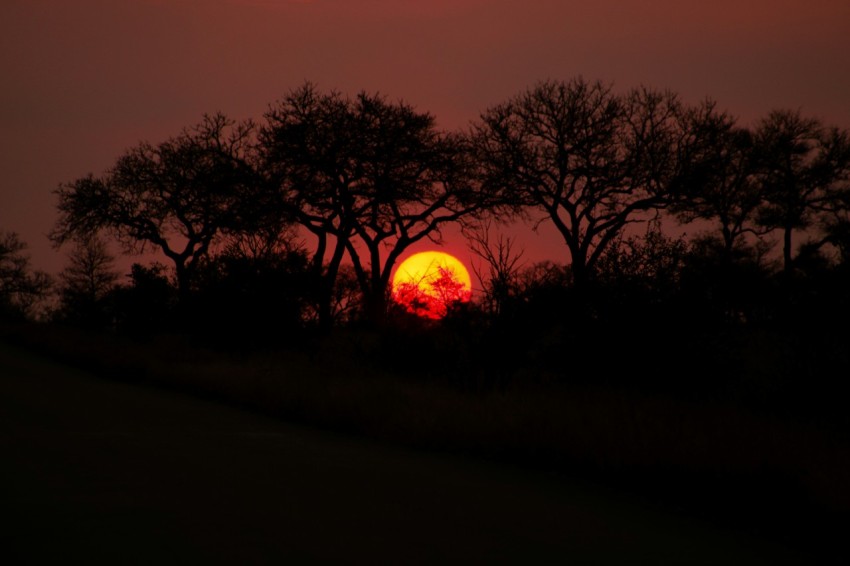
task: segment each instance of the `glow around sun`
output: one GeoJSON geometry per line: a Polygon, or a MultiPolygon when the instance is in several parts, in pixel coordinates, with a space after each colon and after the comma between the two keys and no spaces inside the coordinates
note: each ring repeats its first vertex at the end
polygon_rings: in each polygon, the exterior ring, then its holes
{"type": "Polygon", "coordinates": [[[412,255],[402,262],[397,268],[392,281],[392,296],[394,301],[404,307],[407,311],[427,318],[438,319],[444,317],[452,305],[469,301],[471,297],[471,279],[468,271],[461,261],[448,253],[437,251],[427,251],[412,255]]]}

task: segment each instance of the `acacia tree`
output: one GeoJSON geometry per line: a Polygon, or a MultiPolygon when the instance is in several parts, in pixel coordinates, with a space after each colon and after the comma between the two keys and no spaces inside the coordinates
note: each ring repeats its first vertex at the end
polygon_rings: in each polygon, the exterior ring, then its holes
{"type": "Polygon", "coordinates": [[[757,179],[757,157],[752,133],[747,129],[737,127],[734,119],[726,113],[718,112],[712,102],[685,112],[686,130],[691,139],[687,146],[687,154],[682,156],[683,173],[680,179],[680,190],[673,208],[679,219],[686,223],[701,219],[713,221],[719,228],[723,245],[722,253],[725,262],[731,262],[736,246],[740,245],[747,234],[760,236],[765,233],[756,223],[757,212],[764,202],[762,189],[757,179]]]}
{"type": "Polygon", "coordinates": [[[400,255],[413,244],[425,238],[439,241],[441,225],[458,220],[488,204],[472,182],[472,167],[466,140],[461,136],[438,131],[433,117],[401,102],[391,104],[382,95],[362,93],[350,99],[337,93],[321,94],[309,83],[288,96],[267,114],[268,125],[262,129],[261,140],[267,168],[277,178],[284,208],[292,212],[294,218],[319,239],[313,267],[318,271],[324,262],[329,240],[334,242],[329,262],[324,266],[323,300],[328,300],[345,251],[350,258],[365,300],[367,316],[377,322],[385,313],[391,272],[400,255]]]}
{"type": "Polygon", "coordinates": [[[194,268],[209,251],[216,238],[226,231],[238,229],[243,221],[240,203],[250,201],[251,192],[256,186],[254,170],[250,162],[250,144],[253,127],[250,123],[237,124],[220,114],[205,115],[201,123],[158,145],[142,143],[128,151],[101,177],[88,176],[60,186],[57,192],[60,217],[51,237],[58,246],[73,238],[85,238],[101,229],[112,235],[130,252],[141,253],[151,248],[160,250],[173,264],[181,300],[185,300],[194,268]]]}
{"type": "Polygon", "coordinates": [[[352,229],[344,213],[345,197],[363,176],[356,163],[356,141],[353,117],[349,111],[349,103],[337,92],[321,94],[313,84],[308,82],[288,94],[269,108],[259,134],[260,162],[270,191],[262,202],[271,217],[288,217],[311,233],[317,239],[312,261],[313,278],[317,282],[316,297],[319,324],[327,328],[332,320],[334,288],[352,229]]]}
{"type": "MultiPolygon", "coordinates": [[[[783,263],[786,274],[793,268],[793,232],[811,227],[819,217],[833,213],[842,206],[842,199],[850,174],[850,134],[837,128],[825,128],[820,120],[803,117],[800,111],[778,110],[772,112],[757,125],[756,136],[760,160],[760,169],[765,201],[760,210],[759,222],[767,228],[780,230],[783,235],[783,263]]],[[[825,238],[815,245],[820,245],[829,239],[825,238]]]]}
{"type": "Polygon", "coordinates": [[[367,311],[372,319],[379,319],[385,314],[389,282],[394,266],[400,257],[411,245],[426,238],[436,243],[441,243],[441,227],[447,223],[457,221],[489,206],[492,202],[490,195],[482,193],[473,182],[473,169],[467,140],[462,135],[439,132],[431,114],[417,112],[404,103],[391,104],[381,97],[361,94],[353,107],[362,125],[361,136],[366,141],[361,159],[364,172],[364,180],[351,195],[353,228],[357,238],[349,240],[346,245],[365,298],[367,311]],[[368,258],[367,264],[361,256],[361,250],[368,258]]]}
{"type": "Polygon", "coordinates": [[[637,221],[641,213],[666,206],[675,187],[685,137],[681,125],[682,106],[675,95],[643,89],[634,90],[623,96],[615,95],[609,86],[577,78],[566,82],[546,81],[483,113],[474,133],[486,185],[510,195],[517,204],[542,211],[560,233],[569,249],[573,283],[580,287],[588,281],[590,272],[605,249],[627,224],[637,221]]]}

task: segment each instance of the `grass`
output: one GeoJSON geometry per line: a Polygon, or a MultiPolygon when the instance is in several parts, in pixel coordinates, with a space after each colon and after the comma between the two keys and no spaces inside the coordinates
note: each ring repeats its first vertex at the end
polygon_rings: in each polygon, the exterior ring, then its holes
{"type": "Polygon", "coordinates": [[[685,398],[660,391],[648,392],[617,385],[595,386],[591,382],[569,383],[540,379],[481,388],[453,385],[451,378],[412,370],[408,375],[373,362],[380,349],[376,337],[337,335],[321,346],[236,353],[202,348],[179,336],[163,336],[144,342],[51,326],[32,325],[0,328],[0,338],[73,366],[82,367],[107,378],[146,383],[208,397],[289,420],[425,449],[468,454],[498,461],[537,467],[622,487],[671,506],[766,535],[784,537],[792,533],[804,544],[828,544],[850,516],[850,444],[844,434],[810,421],[783,418],[777,413],[754,411],[731,399],[685,398]]]}

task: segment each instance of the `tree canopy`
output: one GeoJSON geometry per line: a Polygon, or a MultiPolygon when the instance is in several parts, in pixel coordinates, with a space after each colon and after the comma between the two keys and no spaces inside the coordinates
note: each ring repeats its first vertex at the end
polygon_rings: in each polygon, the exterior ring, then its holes
{"type": "Polygon", "coordinates": [[[484,171],[484,183],[509,195],[516,204],[542,211],[562,236],[570,252],[573,278],[578,285],[587,281],[590,271],[609,243],[642,212],[666,206],[679,166],[677,158],[682,152],[681,144],[687,141],[681,126],[682,104],[674,94],[638,88],[625,95],[615,95],[610,86],[577,78],[566,82],[546,81],[484,112],[474,130],[478,150],[477,156],[484,171]]]}
{"type": "Polygon", "coordinates": [[[834,128],[825,128],[820,120],[803,116],[800,111],[776,110],[759,122],[756,131],[764,196],[759,219],[763,226],[781,231],[783,238],[783,260],[785,271],[790,271],[793,265],[793,253],[792,240],[794,231],[807,229],[813,225],[817,215],[833,213],[842,206],[843,195],[848,191],[850,174],[850,135],[845,131],[834,128]]]}
{"type": "Polygon", "coordinates": [[[773,246],[769,233],[781,233],[784,268],[847,260],[850,189],[850,133],[794,111],[776,110],[748,129],[710,100],[686,105],[675,93],[642,87],[618,93],[609,85],[579,77],[566,81],[546,80],[483,112],[465,132],[439,129],[432,114],[364,90],[352,97],[305,83],[269,106],[261,122],[235,122],[219,112],[159,144],[143,142],[123,153],[104,174],[85,176],[57,188],[59,218],[51,237],[57,246],[69,241],[84,242],[99,233],[113,237],[129,253],[156,251],[170,260],[174,279],[180,306],[191,296],[215,296],[205,285],[229,290],[237,274],[253,282],[238,292],[247,298],[273,294],[262,278],[285,278],[287,321],[317,320],[326,329],[341,315],[380,322],[388,312],[389,284],[396,263],[409,248],[426,240],[441,244],[443,227],[455,223],[472,243],[471,250],[489,264],[489,282],[481,271],[481,285],[494,313],[510,310],[530,296],[532,270],[520,270],[510,237],[477,233],[473,226],[490,226],[517,220],[552,223],[566,246],[565,260],[539,272],[557,274],[558,284],[582,292],[591,283],[610,283],[611,274],[650,250],[625,237],[628,225],[675,217],[682,222],[710,221],[714,235],[697,234],[687,261],[703,261],[708,271],[737,273],[735,263],[747,263],[747,269],[767,269],[763,254],[773,246]],[[805,248],[793,249],[792,234],[809,233],[805,248]],[[829,244],[838,257],[828,259],[820,249],[829,244]]]}
{"type": "Polygon", "coordinates": [[[438,131],[433,117],[402,102],[391,102],[381,95],[362,92],[352,99],[335,92],[322,93],[309,83],[291,93],[269,110],[260,137],[264,165],[275,181],[282,209],[290,212],[297,221],[316,236],[318,241],[314,262],[316,271],[324,263],[328,242],[333,240],[334,248],[324,269],[324,301],[328,299],[338,268],[346,252],[352,264],[372,318],[380,318],[386,307],[386,296],[392,270],[400,255],[413,244],[425,238],[439,240],[441,226],[486,207],[487,200],[475,184],[467,141],[462,135],[438,131]]]}
{"type": "Polygon", "coordinates": [[[141,252],[151,247],[160,251],[173,263],[181,294],[187,293],[190,276],[199,259],[207,255],[213,242],[224,232],[238,230],[242,219],[241,204],[256,186],[254,169],[249,162],[249,145],[253,128],[250,123],[236,124],[222,114],[206,115],[201,123],[185,130],[178,136],[156,145],[144,142],[126,152],[103,176],[90,175],[60,186],[57,192],[60,217],[51,238],[59,245],[75,237],[85,238],[101,229],[111,234],[129,251],[141,252]]]}

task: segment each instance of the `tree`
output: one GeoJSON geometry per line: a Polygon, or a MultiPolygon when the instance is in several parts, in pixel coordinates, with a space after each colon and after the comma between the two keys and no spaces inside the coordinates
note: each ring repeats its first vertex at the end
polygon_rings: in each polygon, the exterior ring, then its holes
{"type": "Polygon", "coordinates": [[[105,241],[94,235],[75,242],[75,246],[69,255],[70,264],[60,273],[61,286],[60,291],[63,312],[66,317],[77,322],[96,325],[104,323],[106,299],[115,286],[118,276],[114,268],[114,257],[109,253],[105,241]]]}
{"type": "Polygon", "coordinates": [[[789,273],[793,267],[793,231],[810,228],[818,217],[835,211],[841,204],[841,195],[846,186],[850,169],[850,134],[837,128],[825,128],[819,120],[802,116],[800,111],[779,110],[771,112],[755,129],[760,159],[760,168],[765,202],[760,211],[759,222],[767,228],[780,230],[783,235],[783,263],[785,272],[789,273]]]}
{"type": "Polygon", "coordinates": [[[822,225],[821,227],[826,235],[825,240],[838,250],[838,260],[841,265],[846,266],[850,266],[850,186],[845,190],[841,191],[836,200],[836,205],[832,211],[822,219],[822,225]]]}
{"type": "MultiPolygon", "coordinates": [[[[353,267],[349,265],[343,265],[339,269],[330,302],[330,316],[329,323],[338,324],[348,323],[360,318],[360,311],[363,306],[362,293],[353,267]]],[[[314,311],[308,319],[318,322],[318,313],[314,311]]]]}
{"type": "Polygon", "coordinates": [[[514,251],[515,239],[500,233],[493,242],[490,235],[491,223],[488,219],[476,226],[465,227],[464,233],[468,240],[467,245],[468,249],[483,261],[484,265],[472,264],[472,268],[482,288],[482,300],[488,312],[497,316],[502,314],[511,300],[515,300],[519,290],[519,276],[523,266],[520,262],[525,250],[514,251]]]}
{"type": "Polygon", "coordinates": [[[251,192],[257,184],[249,153],[253,126],[249,123],[236,124],[221,114],[205,115],[201,123],[158,145],[142,143],[125,153],[106,174],[98,178],[91,175],[60,186],[57,192],[60,217],[51,237],[58,246],[73,238],[86,238],[100,230],[110,232],[129,252],[142,252],[151,247],[160,251],[173,263],[181,300],[185,300],[192,273],[199,260],[207,255],[216,238],[224,232],[241,229],[246,221],[241,203],[251,201],[251,192]]]}
{"type": "Polygon", "coordinates": [[[610,288],[630,288],[660,299],[675,292],[688,250],[688,245],[683,237],[675,238],[665,236],[658,221],[653,221],[648,224],[645,235],[641,237],[632,236],[627,238],[618,237],[600,258],[596,278],[610,288]]]}
{"type": "Polygon", "coordinates": [[[288,94],[269,109],[259,135],[262,169],[271,190],[264,200],[266,211],[274,218],[289,217],[316,237],[316,247],[312,259],[312,271],[316,286],[317,313],[320,325],[329,326],[332,319],[332,299],[338,274],[352,230],[340,210],[352,184],[357,184],[360,176],[354,162],[357,143],[353,117],[349,111],[349,103],[337,92],[322,94],[309,82],[288,94]]]}
{"type": "Polygon", "coordinates": [[[31,269],[29,257],[26,253],[27,246],[15,232],[0,232],[0,318],[24,318],[33,314],[32,309],[38,301],[44,299],[52,284],[49,276],[41,271],[35,271],[31,269]]]}
{"type": "Polygon", "coordinates": [[[516,204],[542,211],[561,234],[570,252],[573,283],[583,287],[600,255],[626,225],[637,220],[641,213],[666,205],[677,172],[679,144],[683,139],[680,121],[682,106],[674,94],[637,89],[624,96],[613,95],[610,87],[579,78],[566,82],[546,81],[504,103],[487,110],[474,130],[480,160],[483,165],[485,184],[512,196],[516,204]]]}
{"type": "Polygon", "coordinates": [[[719,228],[723,246],[722,254],[726,263],[731,262],[736,246],[740,245],[747,234],[760,236],[765,232],[756,225],[756,214],[763,202],[763,194],[757,179],[757,157],[752,133],[747,129],[737,127],[734,119],[725,113],[717,112],[712,102],[690,110],[686,115],[687,130],[693,138],[692,143],[688,144],[690,150],[683,160],[684,173],[680,182],[680,191],[673,208],[679,219],[686,223],[701,219],[713,221],[719,228]]]}
{"type": "Polygon", "coordinates": [[[437,131],[433,117],[401,102],[391,104],[382,95],[362,93],[351,99],[337,93],[321,94],[309,83],[286,97],[266,115],[267,124],[260,133],[266,168],[277,181],[282,211],[291,211],[295,219],[318,238],[314,264],[315,271],[323,270],[323,320],[329,316],[331,290],[344,254],[350,258],[363,294],[367,315],[372,321],[379,321],[386,313],[389,281],[393,267],[402,253],[413,244],[425,238],[439,241],[441,225],[457,220],[486,206],[486,201],[472,183],[472,165],[465,137],[437,131]],[[334,247],[326,264],[325,254],[332,239],[334,247]]]}

